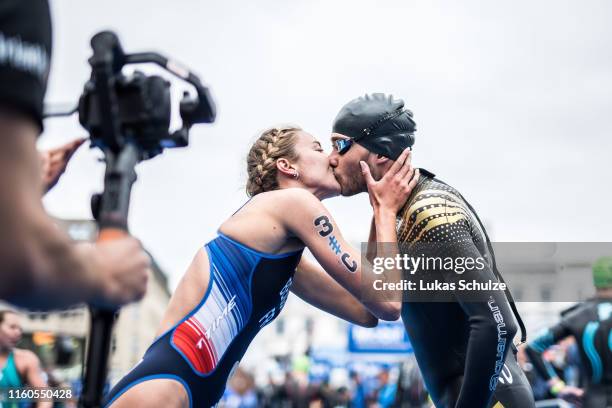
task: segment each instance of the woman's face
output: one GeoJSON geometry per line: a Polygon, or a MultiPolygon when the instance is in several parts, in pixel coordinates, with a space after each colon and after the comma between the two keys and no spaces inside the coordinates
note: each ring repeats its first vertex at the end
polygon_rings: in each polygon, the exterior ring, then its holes
{"type": "Polygon", "coordinates": [[[4,348],[14,348],[21,338],[22,332],[19,316],[13,313],[6,313],[3,320],[0,324],[0,345],[4,348]]]}
{"type": "Polygon", "coordinates": [[[329,162],[329,156],[323,150],[320,144],[313,136],[306,132],[299,130],[296,134],[296,141],[294,149],[298,156],[298,160],[294,164],[299,173],[299,181],[308,189],[313,191],[314,194],[321,199],[332,197],[340,194],[340,186],[335,177],[329,162]]]}

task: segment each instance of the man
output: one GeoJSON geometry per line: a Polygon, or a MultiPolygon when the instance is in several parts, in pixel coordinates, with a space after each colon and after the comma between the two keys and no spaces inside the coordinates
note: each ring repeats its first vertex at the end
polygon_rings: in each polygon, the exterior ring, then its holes
{"type": "Polygon", "coordinates": [[[377,399],[378,405],[382,408],[389,408],[393,406],[395,402],[396,398],[397,388],[397,382],[391,382],[390,377],[389,368],[384,368],[378,375],[379,386],[377,394],[377,399]]]}
{"type": "Polygon", "coordinates": [[[98,245],[78,245],[71,241],[66,234],[59,230],[45,213],[40,197],[47,186],[43,186],[41,179],[40,159],[35,147],[37,137],[42,129],[42,109],[50,65],[51,47],[51,22],[47,0],[3,0],[0,4],[0,187],[0,274],[0,297],[21,306],[37,308],[58,308],[85,301],[104,307],[113,307],[141,298],[146,288],[147,272],[150,261],[137,240],[128,238],[98,245]]]}
{"type": "MultiPolygon", "coordinates": [[[[32,351],[23,349],[15,348],[22,335],[22,330],[18,314],[10,310],[0,310],[0,390],[3,390],[6,396],[7,389],[25,387],[48,387],[47,383],[43,377],[39,359],[32,351]]],[[[0,407],[5,408],[19,407],[16,400],[14,402],[8,401],[4,403],[0,402],[0,407]]],[[[51,408],[53,403],[49,401],[42,401],[35,405],[38,408],[51,408]]]]}
{"type": "MultiPolygon", "coordinates": [[[[478,408],[494,407],[527,408],[535,406],[528,382],[517,364],[512,340],[517,330],[513,312],[518,317],[511,299],[502,291],[492,291],[488,300],[475,302],[466,292],[452,291],[452,300],[444,302],[403,302],[402,319],[409,336],[428,391],[437,407],[478,408]]],[[[342,108],[334,121],[332,137],[333,151],[330,157],[330,163],[342,188],[342,195],[349,196],[367,191],[365,177],[380,178],[402,151],[414,143],[415,124],[411,112],[405,109],[403,101],[381,94],[372,94],[352,100],[342,108]],[[367,164],[361,172],[360,162],[367,164]]],[[[439,243],[456,258],[483,258],[487,261],[483,270],[474,270],[462,275],[481,282],[501,280],[495,265],[490,243],[483,227],[472,208],[455,189],[434,178],[433,174],[421,169],[421,177],[417,186],[404,206],[397,215],[397,235],[399,244],[439,243]]],[[[461,274],[436,270],[445,281],[456,283],[461,274]]],[[[376,233],[374,224],[369,239],[376,241],[376,233]]]]}
{"type": "Polygon", "coordinates": [[[593,267],[593,276],[596,293],[595,297],[583,303],[576,305],[562,313],[561,321],[552,327],[544,330],[537,338],[530,342],[526,351],[537,372],[547,381],[551,394],[567,400],[584,397],[582,407],[587,408],[605,408],[612,407],[612,257],[605,257],[596,261],[593,267]],[[569,336],[573,336],[576,340],[580,353],[584,378],[586,382],[584,394],[582,390],[574,387],[568,386],[557,376],[551,365],[543,360],[542,353],[548,348],[569,336]]]}

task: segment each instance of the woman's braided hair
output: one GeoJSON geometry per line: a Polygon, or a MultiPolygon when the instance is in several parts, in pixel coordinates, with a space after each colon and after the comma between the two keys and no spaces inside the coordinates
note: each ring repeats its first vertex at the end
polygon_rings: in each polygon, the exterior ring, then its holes
{"type": "Polygon", "coordinates": [[[246,188],[247,194],[252,197],[257,194],[267,191],[278,189],[276,161],[281,158],[294,162],[299,158],[294,149],[296,139],[296,133],[302,129],[298,127],[281,127],[279,128],[272,128],[263,132],[253,145],[250,150],[247,157],[247,170],[248,178],[246,188]]]}

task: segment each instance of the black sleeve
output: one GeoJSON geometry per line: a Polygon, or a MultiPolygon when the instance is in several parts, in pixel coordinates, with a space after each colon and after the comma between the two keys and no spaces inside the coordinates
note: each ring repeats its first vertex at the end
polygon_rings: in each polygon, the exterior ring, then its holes
{"type": "MultiPolygon", "coordinates": [[[[456,408],[479,407],[485,407],[492,396],[498,383],[498,379],[508,352],[511,348],[514,336],[517,332],[517,327],[512,310],[503,290],[480,290],[476,292],[469,290],[455,290],[455,296],[468,318],[469,324],[469,337],[463,382],[456,408]]],[[[461,282],[475,282],[485,285],[489,283],[498,281],[493,271],[488,265],[481,270],[474,270],[460,274],[450,271],[443,273],[444,280],[455,285],[459,289],[461,282]]],[[[481,254],[471,240],[455,244],[455,258],[477,259],[481,254]]]]}
{"type": "Polygon", "coordinates": [[[473,236],[474,230],[473,220],[468,210],[460,201],[449,202],[447,190],[438,194],[430,191],[428,195],[423,195],[422,205],[413,204],[414,212],[409,235],[412,239],[413,250],[428,257],[440,257],[447,263],[449,258],[453,260],[454,266],[447,268],[438,266],[431,276],[442,277],[443,281],[455,289],[447,292],[454,302],[459,302],[469,321],[469,335],[465,365],[464,378],[457,403],[456,408],[486,407],[491,399],[497,385],[500,372],[517,330],[517,325],[507,297],[502,289],[473,291],[460,289],[467,282],[485,285],[498,281],[489,262],[478,247],[473,236]],[[461,259],[482,260],[478,267],[474,265],[468,270],[456,267],[461,259]]]}
{"type": "Polygon", "coordinates": [[[1,0],[0,5],[0,108],[31,118],[42,128],[43,101],[47,86],[50,64],[52,41],[51,21],[49,7],[47,0],[1,0]]]}

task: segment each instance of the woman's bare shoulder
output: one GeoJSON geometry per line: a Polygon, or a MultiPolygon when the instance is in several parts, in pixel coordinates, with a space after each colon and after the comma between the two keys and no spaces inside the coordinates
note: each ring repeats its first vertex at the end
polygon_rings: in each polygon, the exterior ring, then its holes
{"type": "Polygon", "coordinates": [[[267,236],[270,241],[276,241],[274,247],[278,246],[282,236],[286,237],[291,236],[296,223],[300,225],[304,220],[309,219],[316,214],[321,213],[322,204],[317,197],[307,190],[299,188],[287,188],[258,194],[254,197],[240,210],[221,225],[218,231],[238,239],[249,240],[254,236],[267,236]]]}
{"type": "Polygon", "coordinates": [[[318,206],[322,205],[319,199],[308,190],[301,188],[287,188],[267,192],[259,194],[251,199],[251,201],[243,208],[247,210],[262,211],[273,215],[280,216],[291,215],[291,212],[298,211],[303,207],[318,206]]]}

